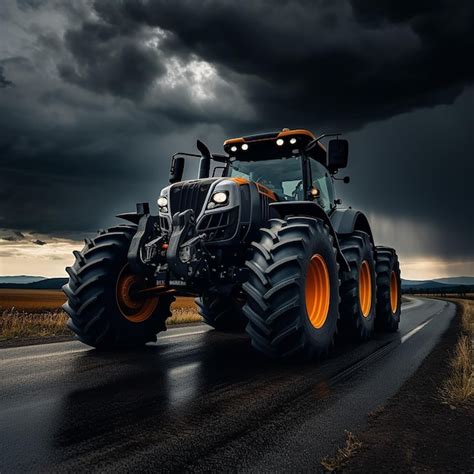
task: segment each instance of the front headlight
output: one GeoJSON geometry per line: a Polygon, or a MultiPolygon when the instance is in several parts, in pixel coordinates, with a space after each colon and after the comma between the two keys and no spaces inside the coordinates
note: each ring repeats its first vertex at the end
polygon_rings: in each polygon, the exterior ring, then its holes
{"type": "Polygon", "coordinates": [[[160,196],[157,201],[157,203],[160,208],[163,207],[167,206],[168,202],[168,199],[164,196],[160,196]]]}
{"type": "Polygon", "coordinates": [[[213,202],[214,202],[217,204],[223,204],[227,202],[228,198],[228,194],[229,193],[220,191],[213,194],[212,198],[211,198],[213,202]]]}

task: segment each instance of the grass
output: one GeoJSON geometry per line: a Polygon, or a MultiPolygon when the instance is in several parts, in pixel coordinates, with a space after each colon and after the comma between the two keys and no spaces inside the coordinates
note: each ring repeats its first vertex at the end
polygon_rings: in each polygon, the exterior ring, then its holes
{"type": "Polygon", "coordinates": [[[15,339],[37,338],[70,335],[71,333],[66,326],[67,316],[64,312],[58,310],[33,313],[19,310],[13,308],[9,310],[3,310],[0,316],[0,341],[15,339]]]}
{"type": "Polygon", "coordinates": [[[344,448],[338,448],[336,454],[332,457],[326,457],[321,460],[321,464],[327,472],[333,472],[340,471],[349,461],[352,456],[361,448],[362,444],[351,432],[345,431],[346,436],[346,440],[344,448]]]}
{"type": "MultiPolygon", "coordinates": [[[[59,290],[32,290],[0,289],[0,341],[8,341],[16,339],[30,339],[72,335],[66,325],[68,317],[60,308],[65,301],[65,295],[59,290]]],[[[203,321],[197,312],[193,298],[186,298],[180,297],[172,304],[172,316],[167,319],[167,325],[172,325],[199,322],[203,321]]]]}
{"type": "Polygon", "coordinates": [[[474,300],[469,300],[455,299],[462,312],[462,333],[454,349],[451,362],[452,373],[440,389],[440,395],[443,402],[452,406],[464,403],[470,400],[474,399],[474,378],[473,374],[474,358],[474,300]]]}

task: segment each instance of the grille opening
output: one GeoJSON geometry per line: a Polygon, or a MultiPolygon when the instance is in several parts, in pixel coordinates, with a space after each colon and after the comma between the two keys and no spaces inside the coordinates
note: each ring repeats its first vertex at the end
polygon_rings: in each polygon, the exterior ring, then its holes
{"type": "Polygon", "coordinates": [[[235,233],[238,222],[238,209],[233,209],[204,216],[198,224],[198,232],[206,232],[211,240],[227,239],[232,237],[235,233]]]}
{"type": "Polygon", "coordinates": [[[170,193],[170,207],[172,214],[190,209],[194,210],[195,218],[199,215],[205,202],[207,194],[212,182],[204,182],[200,181],[196,182],[179,183],[173,186],[170,193]]]}
{"type": "Polygon", "coordinates": [[[161,217],[159,218],[160,228],[163,230],[167,232],[169,232],[170,229],[168,219],[164,217],[161,217]]]}

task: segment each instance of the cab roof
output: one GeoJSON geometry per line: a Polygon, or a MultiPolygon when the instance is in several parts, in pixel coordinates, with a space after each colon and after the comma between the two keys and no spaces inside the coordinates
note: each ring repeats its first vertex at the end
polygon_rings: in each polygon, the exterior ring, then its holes
{"type": "MultiPolygon", "coordinates": [[[[287,157],[298,154],[316,137],[311,131],[303,129],[288,129],[286,128],[280,131],[270,132],[229,139],[225,140],[224,145],[224,149],[231,157],[235,157],[241,160],[248,160],[250,161],[269,158],[287,157]]],[[[318,142],[309,154],[319,161],[325,163],[326,159],[326,149],[318,142]]]]}

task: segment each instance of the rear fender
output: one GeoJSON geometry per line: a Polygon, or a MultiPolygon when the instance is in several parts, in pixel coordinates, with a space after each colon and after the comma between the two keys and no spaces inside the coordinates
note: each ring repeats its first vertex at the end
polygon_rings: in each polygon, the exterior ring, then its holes
{"type": "Polygon", "coordinates": [[[337,233],[335,230],[331,221],[326,213],[317,203],[308,201],[296,201],[292,202],[278,202],[270,204],[270,208],[274,211],[276,211],[281,218],[292,216],[303,216],[319,218],[328,226],[331,235],[332,235],[337,252],[337,260],[341,267],[346,271],[350,271],[349,265],[340,248],[337,233]]]}
{"type": "Polygon", "coordinates": [[[375,245],[373,236],[368,219],[362,212],[352,209],[336,209],[331,215],[330,219],[335,232],[339,235],[351,234],[355,231],[362,231],[368,234],[373,244],[375,245]]]}

